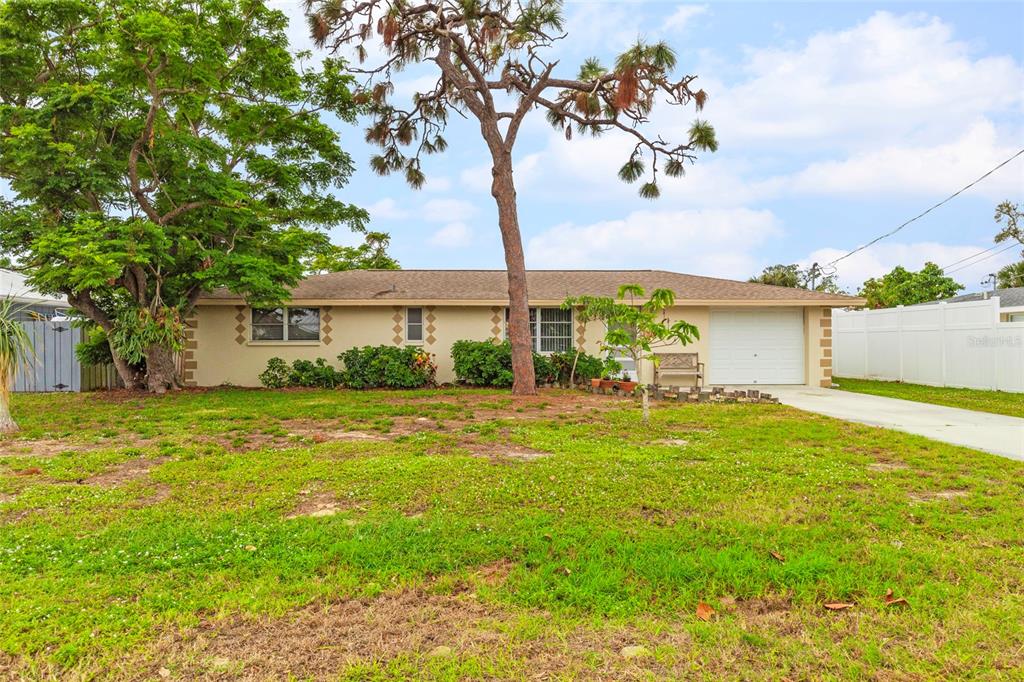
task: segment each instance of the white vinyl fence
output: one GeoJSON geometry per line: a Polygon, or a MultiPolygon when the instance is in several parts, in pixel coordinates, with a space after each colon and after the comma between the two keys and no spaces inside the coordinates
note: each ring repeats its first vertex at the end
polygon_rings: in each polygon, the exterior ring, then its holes
{"type": "Polygon", "coordinates": [[[918,384],[1024,392],[1024,322],[999,322],[999,300],[995,297],[988,300],[957,303],[945,303],[862,311],[834,310],[833,315],[833,374],[839,377],[891,380],[918,384]]]}

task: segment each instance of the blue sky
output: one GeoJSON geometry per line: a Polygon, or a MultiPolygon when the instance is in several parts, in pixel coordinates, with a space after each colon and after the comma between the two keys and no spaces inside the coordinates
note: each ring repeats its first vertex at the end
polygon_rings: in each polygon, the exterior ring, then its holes
{"type": "MultiPolygon", "coordinates": [[[[636,37],[667,40],[679,52],[678,74],[694,73],[711,96],[702,116],[717,127],[721,150],[701,157],[684,178],[664,180],[660,201],[646,201],[614,177],[630,143],[621,136],[565,141],[536,112],[524,126],[515,154],[520,216],[529,268],[658,268],[742,279],[775,262],[825,262],[910,218],[977,177],[1024,146],[1024,3],[776,3],[568,2],[566,8],[568,37],[555,48],[562,72],[573,75],[582,59],[594,54],[607,63],[636,37]]],[[[426,160],[427,187],[411,191],[399,177],[379,178],[366,167],[373,150],[363,143],[361,128],[341,128],[345,146],[353,152],[359,171],[340,195],[371,210],[372,228],[392,233],[394,255],[408,268],[504,267],[490,187],[488,157],[473,121],[454,121],[447,134],[450,150],[426,160]]],[[[928,259],[944,266],[992,246],[994,205],[1002,199],[1024,200],[1024,156],[975,188],[895,236],[839,264],[838,276],[849,289],[897,264],[918,268],[928,259]]],[[[693,109],[657,107],[648,130],[677,140],[695,116],[693,109]]],[[[979,289],[981,277],[1018,256],[1012,250],[954,273],[970,289],[979,289]]],[[[397,84],[398,95],[413,93],[429,70],[402,73],[397,84]]],[[[277,4],[295,18],[292,32],[298,47],[306,39],[296,3],[284,0],[277,4]]],[[[338,231],[335,241],[351,243],[354,236],[338,231]]]]}

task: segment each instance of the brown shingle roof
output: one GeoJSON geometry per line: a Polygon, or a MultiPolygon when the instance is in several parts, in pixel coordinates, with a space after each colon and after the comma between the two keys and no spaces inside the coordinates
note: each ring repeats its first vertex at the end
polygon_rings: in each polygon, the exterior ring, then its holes
{"type": "MultiPolygon", "coordinates": [[[[805,290],[655,270],[530,270],[527,275],[530,301],[560,301],[570,295],[615,296],[619,286],[628,283],[639,284],[649,291],[658,288],[672,289],[680,301],[756,301],[831,302],[837,305],[860,305],[863,299],[805,290]]],[[[353,270],[307,277],[291,290],[292,301],[439,301],[492,302],[508,300],[506,274],[504,270],[353,270]]],[[[241,298],[223,288],[204,295],[203,301],[237,301],[241,298]]]]}

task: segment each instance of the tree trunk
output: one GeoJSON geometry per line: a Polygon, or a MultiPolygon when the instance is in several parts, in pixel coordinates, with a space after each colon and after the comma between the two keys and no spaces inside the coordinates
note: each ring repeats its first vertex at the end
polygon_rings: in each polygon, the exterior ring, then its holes
{"type": "Polygon", "coordinates": [[[144,383],[142,378],[128,362],[122,358],[111,348],[111,354],[115,368],[125,387],[130,390],[137,390],[143,388],[144,383]]]}
{"type": "Polygon", "coordinates": [[[0,395],[0,433],[12,433],[18,431],[19,427],[10,414],[9,403],[10,398],[9,393],[6,395],[0,395]]]}
{"type": "Polygon", "coordinates": [[[513,379],[512,395],[533,395],[537,394],[533,358],[533,352],[529,321],[529,311],[525,262],[518,219],[511,156],[510,152],[502,152],[494,159],[492,189],[498,210],[499,226],[503,243],[508,280],[509,302],[509,321],[508,334],[511,344],[513,379]]]}
{"type": "Polygon", "coordinates": [[[157,343],[148,347],[145,352],[146,366],[146,379],[148,391],[155,393],[165,393],[168,389],[175,390],[180,388],[177,379],[176,365],[173,351],[157,343]]]}
{"type": "Polygon", "coordinates": [[[648,386],[645,384],[641,384],[640,386],[642,402],[642,418],[645,423],[650,421],[649,393],[648,386]]]}

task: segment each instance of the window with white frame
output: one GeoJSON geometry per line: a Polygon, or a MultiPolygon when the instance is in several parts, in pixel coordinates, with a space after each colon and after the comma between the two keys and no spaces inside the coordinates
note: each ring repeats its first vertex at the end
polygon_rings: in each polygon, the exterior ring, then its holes
{"type": "Polygon", "coordinates": [[[320,337],[320,308],[284,307],[276,308],[252,308],[251,340],[256,341],[318,341],[320,337]]]}
{"type": "Polygon", "coordinates": [[[416,307],[406,308],[406,341],[415,344],[423,343],[423,313],[422,308],[416,307]]]}
{"type": "MultiPolygon", "coordinates": [[[[572,349],[572,310],[560,308],[529,308],[529,320],[532,346],[534,350],[541,353],[563,352],[572,349]]],[[[505,316],[505,338],[508,338],[509,311],[506,307],[505,316]]]]}

